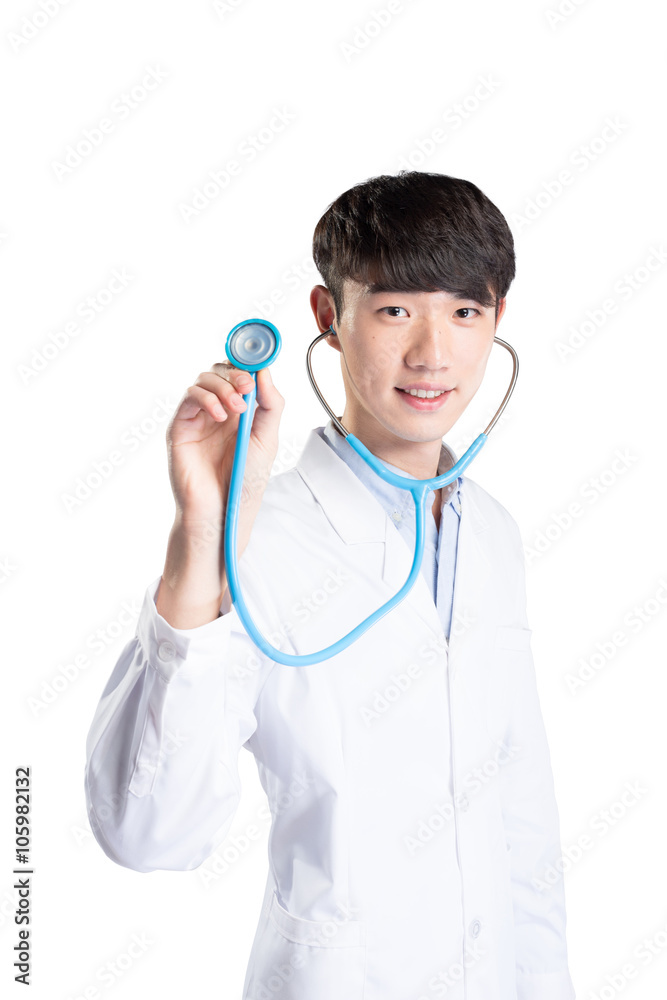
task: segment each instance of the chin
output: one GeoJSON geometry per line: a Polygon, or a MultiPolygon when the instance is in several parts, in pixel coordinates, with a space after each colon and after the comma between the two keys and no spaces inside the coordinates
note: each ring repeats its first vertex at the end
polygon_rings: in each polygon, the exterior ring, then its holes
{"type": "Polygon", "coordinates": [[[402,440],[409,441],[416,443],[427,443],[441,440],[450,428],[449,425],[437,425],[433,422],[430,427],[426,426],[416,426],[414,421],[411,425],[406,422],[401,423],[395,422],[382,424],[386,430],[402,440]]]}

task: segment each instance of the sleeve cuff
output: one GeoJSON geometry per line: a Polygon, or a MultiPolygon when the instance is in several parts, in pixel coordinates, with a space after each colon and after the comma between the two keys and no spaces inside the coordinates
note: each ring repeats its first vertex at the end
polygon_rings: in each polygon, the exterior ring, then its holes
{"type": "Polygon", "coordinates": [[[210,665],[212,656],[219,662],[226,652],[232,631],[244,631],[234,609],[212,621],[192,629],[178,629],[169,624],[158,612],[155,599],[161,579],[161,574],[147,588],[137,624],[137,636],[150,664],[167,684],[187,662],[196,673],[199,665],[210,665]]]}

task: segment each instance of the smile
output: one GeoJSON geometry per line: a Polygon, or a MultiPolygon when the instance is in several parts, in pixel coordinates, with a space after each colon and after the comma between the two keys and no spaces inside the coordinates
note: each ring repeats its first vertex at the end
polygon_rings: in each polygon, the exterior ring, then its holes
{"type": "Polygon", "coordinates": [[[439,409],[444,405],[452,390],[430,390],[418,389],[406,390],[395,387],[405,404],[416,410],[427,411],[433,411],[439,409]]]}
{"type": "Polygon", "coordinates": [[[434,398],[449,390],[439,390],[407,389],[400,389],[399,391],[407,393],[412,396],[416,396],[420,398],[434,398]]]}

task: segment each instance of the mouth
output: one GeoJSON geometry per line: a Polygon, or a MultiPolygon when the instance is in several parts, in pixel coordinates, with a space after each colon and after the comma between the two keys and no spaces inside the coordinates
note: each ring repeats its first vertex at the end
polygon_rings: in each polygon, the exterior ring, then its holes
{"type": "Polygon", "coordinates": [[[424,411],[431,411],[439,409],[445,402],[453,390],[427,390],[423,389],[411,390],[406,390],[395,387],[397,391],[406,404],[417,410],[424,411]]]}

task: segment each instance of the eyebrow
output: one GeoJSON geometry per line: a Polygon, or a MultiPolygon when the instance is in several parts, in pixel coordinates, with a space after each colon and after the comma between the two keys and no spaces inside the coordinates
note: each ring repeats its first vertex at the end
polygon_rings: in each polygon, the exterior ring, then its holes
{"type": "MultiPolygon", "coordinates": [[[[366,287],[365,291],[368,297],[386,294],[391,295],[409,295],[420,294],[422,290],[417,290],[401,288],[388,288],[371,285],[366,287]]],[[[459,300],[473,302],[482,309],[495,309],[495,302],[490,305],[485,305],[478,300],[473,294],[462,292],[448,292],[443,289],[437,291],[443,291],[452,296],[454,301],[459,300]]]]}

